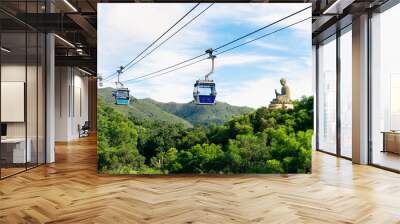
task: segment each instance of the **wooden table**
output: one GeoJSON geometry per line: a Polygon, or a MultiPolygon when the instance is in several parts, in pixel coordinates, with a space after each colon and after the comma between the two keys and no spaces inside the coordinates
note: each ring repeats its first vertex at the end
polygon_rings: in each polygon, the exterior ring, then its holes
{"type": "Polygon", "coordinates": [[[390,152],[398,154],[400,154],[400,131],[384,131],[383,134],[383,151],[381,152],[390,152]]]}

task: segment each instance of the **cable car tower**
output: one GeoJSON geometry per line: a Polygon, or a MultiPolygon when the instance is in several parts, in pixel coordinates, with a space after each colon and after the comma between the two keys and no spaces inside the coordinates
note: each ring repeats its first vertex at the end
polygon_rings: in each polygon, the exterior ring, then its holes
{"type": "Polygon", "coordinates": [[[194,85],[193,95],[194,99],[194,103],[198,105],[215,105],[217,92],[216,91],[216,86],[213,80],[208,79],[214,72],[214,61],[216,57],[213,53],[213,49],[211,48],[205,51],[205,52],[209,54],[208,60],[209,59],[211,59],[211,71],[207,74],[205,76],[204,80],[198,79],[194,85]]]}
{"type": "Polygon", "coordinates": [[[124,87],[123,83],[120,82],[120,76],[123,72],[124,67],[122,66],[121,65],[117,71],[117,79],[116,83],[115,81],[116,89],[112,91],[112,95],[115,99],[115,104],[118,105],[128,105],[129,103],[129,93],[130,93],[129,89],[124,87]]]}
{"type": "Polygon", "coordinates": [[[101,88],[102,86],[103,88],[103,78],[102,74],[98,74],[97,77],[98,86],[101,88]]]}

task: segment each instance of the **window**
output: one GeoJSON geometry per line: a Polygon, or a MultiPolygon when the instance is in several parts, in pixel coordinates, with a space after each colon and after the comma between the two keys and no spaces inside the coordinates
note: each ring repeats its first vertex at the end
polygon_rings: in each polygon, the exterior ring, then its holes
{"type": "MultiPolygon", "coordinates": [[[[2,125],[5,129],[3,135],[0,146],[0,178],[4,178],[11,175],[18,173],[45,163],[45,60],[46,56],[45,49],[45,35],[5,14],[0,13],[3,20],[7,20],[14,25],[8,27],[6,23],[0,24],[0,44],[1,48],[0,67],[0,80],[1,84],[0,111],[3,116],[0,120],[2,125]]],[[[18,2],[18,8],[12,7],[21,15],[24,13],[39,13],[43,12],[41,7],[45,1],[35,1],[33,2],[18,2]]],[[[5,2],[1,1],[0,6],[16,6],[15,2],[11,1],[5,2]]]]}
{"type": "Polygon", "coordinates": [[[340,38],[340,123],[340,141],[341,145],[340,150],[342,156],[350,158],[352,157],[352,40],[351,25],[342,31],[340,38]]]}
{"type": "Polygon", "coordinates": [[[318,95],[318,132],[318,137],[319,149],[331,153],[336,153],[336,39],[335,41],[336,36],[333,36],[319,46],[318,51],[318,95]]]}
{"type": "Polygon", "coordinates": [[[122,99],[129,99],[129,91],[127,90],[118,90],[117,93],[117,98],[122,99]]]}
{"type": "Polygon", "coordinates": [[[212,90],[212,88],[208,86],[199,86],[198,91],[199,91],[199,95],[210,95],[212,90]]]}
{"type": "Polygon", "coordinates": [[[372,38],[372,50],[371,97],[371,112],[370,110],[372,150],[371,156],[373,164],[397,170],[400,170],[400,105],[399,101],[400,93],[400,65],[398,55],[400,51],[400,34],[397,29],[400,18],[400,6],[399,4],[383,12],[373,16],[371,20],[372,38]]]}
{"type": "Polygon", "coordinates": [[[0,148],[1,160],[0,158],[1,176],[3,178],[26,170],[26,164],[31,162],[32,158],[32,143],[31,139],[27,137],[27,118],[25,115],[26,104],[25,104],[27,85],[27,70],[26,57],[27,53],[26,42],[26,32],[1,32],[1,45],[2,49],[9,49],[6,51],[2,50],[1,55],[1,75],[0,79],[1,83],[1,103],[0,107],[1,113],[1,123],[6,125],[7,128],[6,135],[2,137],[0,148]],[[12,100],[8,96],[12,96],[12,100]]]}

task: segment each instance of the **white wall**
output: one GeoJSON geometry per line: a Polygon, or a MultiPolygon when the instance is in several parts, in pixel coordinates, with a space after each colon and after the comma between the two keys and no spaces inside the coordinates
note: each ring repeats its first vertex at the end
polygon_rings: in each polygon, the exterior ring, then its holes
{"type": "MultiPolygon", "coordinates": [[[[28,66],[17,64],[3,64],[1,68],[1,76],[2,74],[1,81],[4,82],[22,82],[26,83],[26,71],[29,74],[36,73],[36,67],[32,66],[28,66]]],[[[7,122],[7,133],[8,137],[25,137],[25,130],[26,122],[7,122]]],[[[26,105],[36,108],[36,89],[27,88],[27,98],[28,96],[27,103],[29,104],[35,100],[35,105],[26,105]]],[[[35,125],[31,124],[28,125],[28,131],[32,128],[36,130],[36,123],[37,115],[32,113],[27,113],[28,122],[34,121],[35,125]]],[[[36,81],[29,80],[29,85],[36,85],[36,81]]],[[[1,108],[1,110],[8,110],[8,108],[1,108]]],[[[29,132],[27,137],[30,137],[29,132]]]]}
{"type": "MultiPolygon", "coordinates": [[[[27,137],[29,140],[31,150],[32,162],[38,162],[35,160],[39,159],[38,163],[44,163],[45,155],[44,157],[45,143],[44,137],[45,133],[44,126],[45,126],[44,109],[44,84],[43,80],[44,76],[41,66],[20,64],[22,63],[12,62],[14,63],[6,63],[2,64],[1,69],[2,78],[1,80],[3,86],[3,82],[20,82],[26,84],[26,98],[24,95],[25,88],[18,90],[19,94],[23,94],[22,98],[25,98],[20,106],[13,108],[9,106],[7,107],[2,104],[2,114],[7,113],[18,113],[22,114],[22,120],[18,122],[5,122],[7,125],[7,138],[23,138],[27,137]],[[24,116],[26,112],[26,121],[24,116]]],[[[2,89],[2,99],[10,97],[5,94],[11,94],[2,89]]]]}
{"type": "MultiPolygon", "coordinates": [[[[26,68],[24,63],[24,65],[12,64],[3,64],[1,67],[1,74],[2,76],[0,80],[4,82],[11,81],[25,82],[26,68]]],[[[8,137],[25,137],[25,122],[8,122],[7,125],[7,133],[8,137]]],[[[1,108],[1,110],[7,110],[7,108],[1,108]]],[[[29,71],[30,67],[28,67],[29,71]]]]}
{"type": "Polygon", "coordinates": [[[83,125],[88,119],[88,78],[81,72],[78,69],[70,67],[56,67],[56,76],[55,107],[55,123],[56,127],[55,138],[56,141],[70,141],[79,138],[78,125],[83,125]]]}
{"type": "Polygon", "coordinates": [[[69,68],[65,67],[56,67],[55,70],[55,141],[68,141],[69,126],[68,122],[69,112],[69,106],[68,102],[70,99],[68,93],[69,93],[70,79],[69,72],[69,68]]]}
{"type": "Polygon", "coordinates": [[[74,96],[72,96],[74,100],[74,108],[72,108],[72,127],[71,134],[72,136],[79,137],[78,127],[77,129],[78,124],[83,125],[87,120],[88,122],[88,78],[83,76],[80,72],[77,76],[76,74],[77,70],[74,70],[75,73],[74,78],[74,93],[73,91],[74,96]]]}

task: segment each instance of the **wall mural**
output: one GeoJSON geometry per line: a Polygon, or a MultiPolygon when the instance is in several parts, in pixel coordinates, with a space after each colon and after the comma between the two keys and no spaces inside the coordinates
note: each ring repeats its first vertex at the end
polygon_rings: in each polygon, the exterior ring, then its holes
{"type": "Polygon", "coordinates": [[[313,131],[313,102],[311,58],[311,4],[305,4],[176,4],[105,4],[98,4],[98,69],[99,73],[98,106],[98,172],[112,174],[228,174],[251,173],[311,173],[311,146],[313,131]]]}

